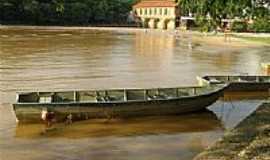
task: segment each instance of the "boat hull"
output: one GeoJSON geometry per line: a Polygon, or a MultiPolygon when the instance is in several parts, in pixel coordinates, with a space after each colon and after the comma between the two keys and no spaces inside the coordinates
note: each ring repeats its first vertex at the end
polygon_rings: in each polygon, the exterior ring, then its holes
{"type": "Polygon", "coordinates": [[[243,82],[245,83],[237,82],[233,82],[235,83],[230,83],[227,88],[226,91],[231,92],[256,92],[254,91],[259,92],[265,92],[269,91],[270,85],[270,83],[264,83],[248,82],[243,82]]]}
{"type": "Polygon", "coordinates": [[[270,87],[270,83],[269,76],[206,76],[202,77],[197,77],[197,79],[200,85],[203,86],[208,85],[212,85],[217,83],[222,84],[228,84],[228,86],[225,91],[228,92],[264,92],[269,91],[270,87]],[[239,81],[239,77],[240,78],[244,79],[244,81],[239,81]],[[262,80],[264,79],[268,78],[267,79],[269,80],[262,80]],[[214,81],[211,81],[211,79],[213,80],[214,78],[214,81]]]}
{"type": "Polygon", "coordinates": [[[41,113],[44,108],[50,109],[55,113],[55,117],[57,122],[65,121],[66,117],[72,113],[73,120],[81,120],[101,118],[124,118],[144,116],[167,115],[175,115],[184,113],[191,112],[199,111],[204,109],[218,100],[223,94],[224,88],[219,90],[208,94],[189,97],[182,97],[177,99],[167,100],[157,100],[137,102],[111,103],[73,103],[51,104],[13,104],[14,110],[16,114],[17,118],[20,123],[38,123],[42,122],[41,117],[41,113]]]}

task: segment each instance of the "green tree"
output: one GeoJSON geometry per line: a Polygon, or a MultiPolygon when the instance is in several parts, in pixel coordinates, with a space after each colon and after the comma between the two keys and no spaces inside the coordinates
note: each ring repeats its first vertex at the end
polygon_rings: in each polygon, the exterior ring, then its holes
{"type": "Polygon", "coordinates": [[[115,23],[113,24],[121,23],[125,23],[126,20],[134,0],[0,0],[0,23],[7,24],[15,24],[13,23],[22,24],[47,25],[83,25],[94,24],[115,23]]]}
{"type": "Polygon", "coordinates": [[[192,12],[196,17],[196,21],[199,26],[205,31],[214,30],[218,27],[221,27],[222,23],[222,19],[229,19],[236,18],[247,19],[251,18],[255,19],[263,19],[267,21],[264,22],[269,24],[269,20],[268,20],[270,16],[269,11],[270,1],[268,0],[213,0],[180,0],[179,5],[181,9],[182,14],[186,15],[192,12]]]}

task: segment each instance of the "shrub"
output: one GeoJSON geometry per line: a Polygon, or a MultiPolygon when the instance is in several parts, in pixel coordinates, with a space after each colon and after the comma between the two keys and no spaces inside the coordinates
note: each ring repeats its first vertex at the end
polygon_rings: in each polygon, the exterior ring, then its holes
{"type": "Polygon", "coordinates": [[[247,23],[245,22],[234,22],[232,25],[232,30],[236,32],[246,32],[248,27],[247,23]]]}
{"type": "Polygon", "coordinates": [[[269,19],[265,17],[266,18],[256,18],[258,19],[254,20],[254,23],[250,25],[249,25],[248,29],[253,31],[256,32],[268,32],[269,34],[270,30],[270,21],[269,19]]]}

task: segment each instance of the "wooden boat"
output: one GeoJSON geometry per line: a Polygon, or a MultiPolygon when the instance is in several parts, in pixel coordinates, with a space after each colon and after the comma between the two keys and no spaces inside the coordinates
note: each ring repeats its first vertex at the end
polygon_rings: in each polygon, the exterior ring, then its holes
{"type": "Polygon", "coordinates": [[[42,92],[20,93],[17,94],[17,102],[13,105],[17,118],[21,122],[41,122],[41,113],[45,108],[53,112],[54,112],[57,121],[64,121],[70,114],[74,120],[81,120],[93,118],[106,118],[143,116],[166,115],[175,115],[188,112],[200,111],[215,102],[223,94],[223,90],[228,86],[223,84],[221,85],[216,85],[197,87],[175,88],[138,89],[118,89],[108,90],[86,91],[53,92],[42,92]]]}
{"type": "Polygon", "coordinates": [[[200,85],[204,85],[221,84],[228,84],[228,86],[226,89],[226,91],[234,91],[238,92],[253,91],[260,91],[265,92],[269,91],[270,85],[270,76],[258,76],[238,75],[240,76],[234,75],[236,76],[208,76],[200,77],[196,78],[199,80],[200,85]]]}

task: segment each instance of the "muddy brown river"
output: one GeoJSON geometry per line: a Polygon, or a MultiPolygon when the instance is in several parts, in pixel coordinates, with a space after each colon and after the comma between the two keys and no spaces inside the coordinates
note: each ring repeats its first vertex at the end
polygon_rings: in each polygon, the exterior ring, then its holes
{"type": "Polygon", "coordinates": [[[52,160],[56,159],[79,160],[127,160],[165,160],[187,160],[191,159],[222,136],[225,131],[233,127],[252,112],[263,100],[267,93],[261,93],[252,98],[246,96],[227,98],[225,101],[221,100],[211,106],[204,112],[168,117],[151,117],[127,119],[103,120],[93,120],[78,122],[68,126],[61,124],[54,125],[56,129],[44,134],[44,125],[32,124],[17,125],[12,106],[15,101],[15,93],[19,91],[49,91],[99,89],[118,88],[141,88],[186,86],[197,85],[196,76],[211,74],[265,74],[259,63],[270,61],[270,47],[266,45],[234,45],[243,41],[233,39],[228,45],[218,38],[217,41],[193,35],[191,33],[179,34],[143,31],[133,32],[82,30],[54,30],[0,29],[0,160],[52,160]]]}

